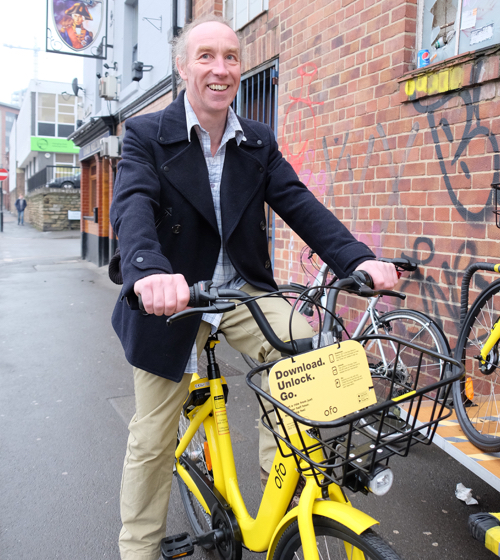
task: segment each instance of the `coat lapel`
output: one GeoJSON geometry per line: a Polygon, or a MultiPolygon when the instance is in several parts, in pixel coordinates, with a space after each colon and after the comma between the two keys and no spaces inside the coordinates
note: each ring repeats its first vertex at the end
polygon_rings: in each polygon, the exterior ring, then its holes
{"type": "MultiPolygon", "coordinates": [[[[184,103],[185,92],[183,90],[176,100],[164,110],[158,128],[157,141],[168,149],[181,150],[162,165],[164,176],[197,210],[218,233],[218,228],[208,176],[207,166],[197,134],[191,134],[191,142],[188,142],[184,103]]],[[[230,140],[227,145],[223,172],[221,182],[221,208],[223,219],[223,236],[226,241],[238,224],[244,212],[261,186],[265,174],[263,165],[242,147],[238,147],[235,140],[230,140]]],[[[261,148],[252,128],[243,124],[245,135],[249,139],[244,143],[253,149],[261,148]]]]}
{"type": "Polygon", "coordinates": [[[227,143],[225,160],[221,183],[221,208],[223,219],[223,234],[225,242],[229,238],[238,224],[245,211],[261,187],[264,176],[264,168],[258,160],[246,152],[242,147],[238,147],[237,142],[233,140],[227,143]]]}
{"type": "Polygon", "coordinates": [[[174,188],[185,197],[188,202],[204,217],[218,233],[218,229],[212,195],[209,182],[207,166],[197,135],[193,133],[191,142],[179,153],[164,163],[161,167],[163,173],[165,177],[174,188]]]}

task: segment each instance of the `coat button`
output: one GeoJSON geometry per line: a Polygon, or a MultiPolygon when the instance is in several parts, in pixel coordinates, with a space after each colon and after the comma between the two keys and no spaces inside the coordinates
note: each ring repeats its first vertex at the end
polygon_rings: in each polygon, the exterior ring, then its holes
{"type": "Polygon", "coordinates": [[[263,220],[259,223],[260,229],[264,231],[266,228],[266,222],[263,220]]]}
{"type": "Polygon", "coordinates": [[[158,139],[162,142],[165,140],[163,139],[165,138],[161,137],[158,139]]]}
{"type": "Polygon", "coordinates": [[[265,265],[264,265],[266,269],[269,269],[271,266],[271,261],[268,259],[265,263],[265,265]]]}
{"type": "Polygon", "coordinates": [[[264,168],[263,167],[259,167],[259,171],[262,173],[264,170],[264,168]]]}
{"type": "Polygon", "coordinates": [[[143,260],[143,257],[137,257],[136,261],[139,262],[143,262],[144,258],[143,260]]]}
{"type": "Polygon", "coordinates": [[[169,171],[169,167],[166,165],[164,165],[162,169],[163,169],[164,172],[168,172],[169,171]]]}
{"type": "Polygon", "coordinates": [[[257,144],[260,145],[262,144],[262,140],[258,139],[260,140],[257,140],[257,144]]]}
{"type": "Polygon", "coordinates": [[[175,235],[176,234],[180,233],[181,229],[181,225],[179,224],[177,224],[172,227],[172,231],[175,235]]]}

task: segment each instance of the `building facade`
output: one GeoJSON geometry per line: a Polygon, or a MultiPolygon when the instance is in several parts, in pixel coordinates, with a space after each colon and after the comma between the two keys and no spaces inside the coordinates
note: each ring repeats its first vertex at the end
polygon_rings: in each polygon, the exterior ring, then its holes
{"type": "MultiPolygon", "coordinates": [[[[12,209],[16,198],[22,193],[28,199],[27,219],[31,221],[31,210],[34,206],[29,200],[35,193],[39,196],[44,189],[57,189],[56,194],[62,189],[68,196],[68,200],[76,196],[69,191],[75,191],[79,199],[80,171],[78,156],[79,149],[67,137],[75,130],[78,116],[80,100],[72,91],[72,85],[67,83],[31,80],[23,99],[17,120],[11,134],[9,153],[9,184],[12,209]]],[[[33,224],[41,230],[60,229],[78,229],[80,225],[78,214],[79,210],[72,201],[69,205],[70,215],[65,208],[61,214],[53,208],[60,207],[60,198],[57,194],[58,203],[44,202],[37,215],[44,215],[43,208],[51,214],[33,224]]]]}
{"type": "MultiPolygon", "coordinates": [[[[9,145],[11,132],[19,112],[19,107],[14,105],[0,103],[0,168],[9,170],[9,145]]],[[[3,195],[3,203],[6,210],[10,210],[9,183],[9,177],[2,183],[3,195]]]]}
{"type": "MultiPolygon", "coordinates": [[[[405,306],[425,311],[439,321],[453,343],[459,314],[461,274],[471,261],[496,259],[500,234],[493,215],[494,185],[500,181],[500,35],[493,15],[500,12],[500,0],[333,0],[225,0],[195,0],[187,6],[189,18],[214,13],[226,16],[242,36],[244,52],[243,81],[235,106],[237,113],[270,123],[274,129],[282,152],[309,189],[379,256],[393,257],[405,255],[419,262],[419,270],[404,280],[400,287],[408,295],[405,306]],[[426,48],[430,65],[418,68],[418,51],[426,48]]],[[[105,63],[121,85],[114,100],[105,105],[86,100],[87,119],[73,136],[83,151],[82,138],[97,138],[95,134],[121,136],[126,118],[164,108],[173,98],[169,38],[172,34],[172,2],[114,1],[114,31],[138,40],[131,54],[123,49],[105,63]],[[152,67],[134,86],[125,68],[134,59],[152,67]]],[[[82,198],[95,236],[102,236],[108,251],[95,261],[103,265],[116,244],[108,219],[115,159],[93,153],[81,167],[94,191],[86,195],[82,187],[82,198]],[[96,225],[92,204],[99,204],[96,225]]],[[[304,281],[300,259],[303,243],[279,217],[269,214],[271,254],[277,282],[304,281]]],[[[86,95],[96,95],[98,67],[87,72],[86,95]]],[[[181,27],[186,16],[185,3],[178,2],[177,25],[181,27]]],[[[478,277],[478,287],[489,277],[478,277]]]]}

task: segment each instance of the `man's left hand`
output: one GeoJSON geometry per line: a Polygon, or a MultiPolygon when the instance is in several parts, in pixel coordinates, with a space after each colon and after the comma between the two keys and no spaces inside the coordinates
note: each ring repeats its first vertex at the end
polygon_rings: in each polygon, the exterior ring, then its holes
{"type": "Polygon", "coordinates": [[[362,270],[368,273],[372,278],[375,290],[383,290],[381,289],[391,290],[397,283],[399,279],[394,265],[390,263],[387,263],[375,260],[367,260],[358,266],[355,270],[362,270]]]}

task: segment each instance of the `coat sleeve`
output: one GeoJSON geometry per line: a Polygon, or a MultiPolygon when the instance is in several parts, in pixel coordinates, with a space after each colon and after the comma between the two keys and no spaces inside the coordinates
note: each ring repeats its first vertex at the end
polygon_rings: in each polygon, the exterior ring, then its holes
{"type": "Polygon", "coordinates": [[[140,126],[134,120],[128,121],[122,149],[122,158],[119,164],[113,194],[113,199],[110,211],[111,224],[118,237],[121,256],[121,268],[124,282],[122,294],[128,297],[135,295],[133,289],[136,281],[151,274],[173,273],[171,263],[162,253],[155,225],[155,218],[158,214],[160,202],[160,181],[156,168],[151,141],[140,126]]]}
{"type": "Polygon", "coordinates": [[[367,260],[372,260],[376,258],[374,254],[364,243],[357,241],[345,226],[320,202],[316,198],[298,178],[292,167],[285,159],[279,150],[273,132],[270,136],[271,146],[268,165],[268,171],[266,191],[266,200],[273,209],[302,239],[310,247],[330,266],[338,277],[342,278],[348,276],[358,265],[367,260]]]}

